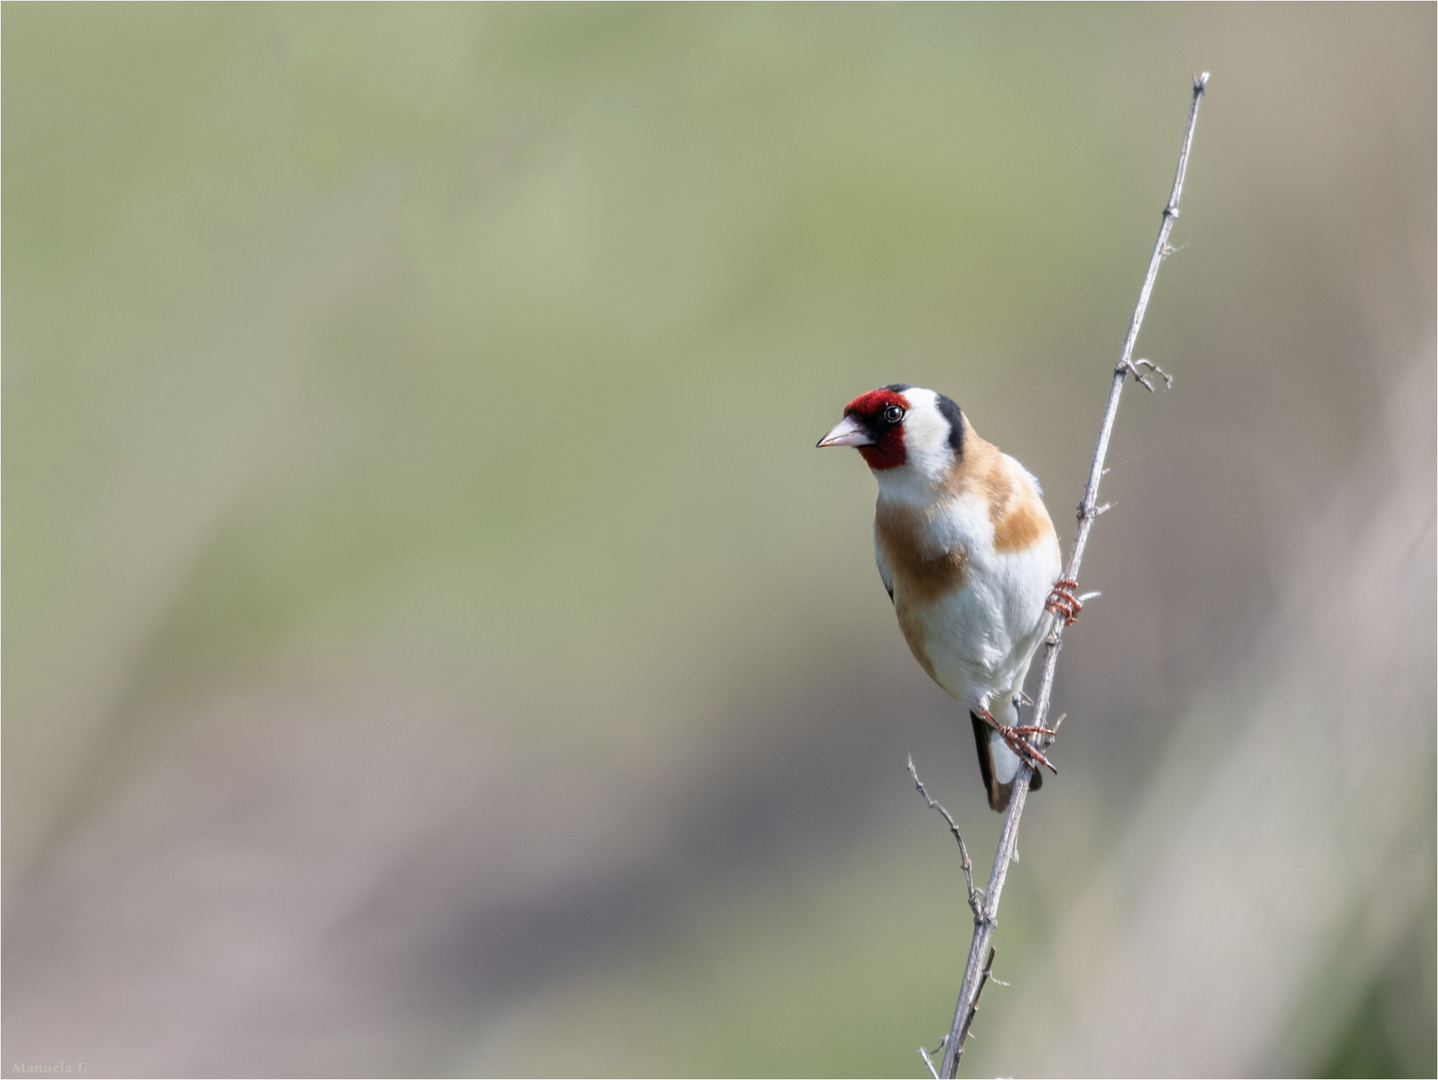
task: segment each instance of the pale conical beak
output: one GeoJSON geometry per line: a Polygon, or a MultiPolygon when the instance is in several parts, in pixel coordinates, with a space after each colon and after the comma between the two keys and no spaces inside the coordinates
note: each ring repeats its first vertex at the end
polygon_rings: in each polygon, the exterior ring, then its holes
{"type": "Polygon", "coordinates": [[[874,441],[864,430],[862,426],[851,417],[847,416],[823,438],[817,444],[818,448],[833,446],[858,446],[873,445],[874,441]]]}

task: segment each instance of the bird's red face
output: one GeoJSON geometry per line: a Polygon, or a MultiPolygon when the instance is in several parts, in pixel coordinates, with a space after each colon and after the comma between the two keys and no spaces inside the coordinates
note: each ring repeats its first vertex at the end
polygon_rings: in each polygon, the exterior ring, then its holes
{"type": "Polygon", "coordinates": [[[819,446],[855,446],[872,470],[883,470],[898,467],[906,463],[903,419],[912,406],[901,390],[909,388],[895,385],[868,392],[853,400],[844,410],[844,419],[819,442],[819,446]]]}

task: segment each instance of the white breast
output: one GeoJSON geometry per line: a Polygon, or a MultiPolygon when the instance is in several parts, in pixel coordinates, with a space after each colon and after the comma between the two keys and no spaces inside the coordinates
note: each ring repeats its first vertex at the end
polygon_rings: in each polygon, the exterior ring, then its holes
{"type": "Polygon", "coordinates": [[[1034,653],[1049,622],[1043,604],[1060,571],[1060,552],[1050,524],[1038,541],[1018,551],[996,552],[988,506],[980,494],[969,492],[948,498],[922,516],[922,545],[929,554],[961,551],[964,570],[961,584],[936,594],[891,565],[886,567],[880,550],[881,572],[892,582],[896,612],[911,649],[937,683],[971,709],[988,708],[1000,722],[1015,723],[1010,700],[1020,689],[1034,653]]]}

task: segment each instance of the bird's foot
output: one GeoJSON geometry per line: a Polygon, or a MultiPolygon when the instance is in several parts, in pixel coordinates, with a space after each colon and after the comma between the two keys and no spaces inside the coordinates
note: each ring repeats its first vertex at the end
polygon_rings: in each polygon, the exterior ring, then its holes
{"type": "Polygon", "coordinates": [[[1073,579],[1061,578],[1055,584],[1044,606],[1047,611],[1063,618],[1065,626],[1073,625],[1084,606],[1073,592],[1077,589],[1077,583],[1073,579]]]}
{"type": "Polygon", "coordinates": [[[1006,727],[1002,726],[997,729],[1006,745],[1026,764],[1035,769],[1042,765],[1056,775],[1056,768],[1039,749],[1033,746],[1028,740],[1028,736],[1040,733],[1051,734],[1048,729],[1032,726],[1018,726],[1006,727]]]}
{"type": "Polygon", "coordinates": [[[978,711],[982,719],[996,730],[1010,750],[1026,764],[1035,770],[1041,765],[1047,768],[1056,775],[1057,770],[1041,751],[1029,743],[1028,736],[1041,733],[1050,736],[1054,733],[1049,729],[1036,726],[1006,726],[999,723],[986,708],[979,707],[978,711]]]}

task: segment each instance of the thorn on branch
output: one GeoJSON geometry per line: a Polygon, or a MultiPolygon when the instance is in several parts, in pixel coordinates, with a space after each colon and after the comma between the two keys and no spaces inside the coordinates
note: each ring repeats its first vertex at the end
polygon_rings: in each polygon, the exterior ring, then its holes
{"type": "Polygon", "coordinates": [[[951,814],[939,803],[929,795],[917,774],[911,755],[908,756],[908,771],[915,783],[917,791],[925,800],[930,808],[938,811],[943,816],[958,844],[961,855],[961,864],[968,890],[968,901],[970,908],[976,919],[982,919],[982,910],[983,892],[974,885],[971,862],[966,846],[959,829],[951,814]]]}
{"type": "Polygon", "coordinates": [[[1054,722],[1053,726],[1042,738],[1042,744],[1041,749],[1046,749],[1052,745],[1056,738],[1060,726],[1067,717],[1067,713],[1061,713],[1054,722]]]}

